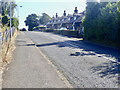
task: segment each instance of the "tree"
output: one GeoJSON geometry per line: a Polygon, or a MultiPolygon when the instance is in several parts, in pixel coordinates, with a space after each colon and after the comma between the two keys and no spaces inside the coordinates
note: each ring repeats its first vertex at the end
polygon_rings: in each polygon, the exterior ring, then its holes
{"type": "MultiPolygon", "coordinates": [[[[0,12],[2,16],[1,15],[2,19],[2,25],[8,28],[9,25],[10,27],[10,18],[9,20],[10,14],[10,2],[9,2],[6,0],[1,0],[0,5],[0,12]]],[[[13,17],[15,8],[16,8],[17,4],[16,5],[14,1],[12,2],[11,3],[12,9],[11,7],[12,11],[11,9],[12,13],[12,28],[13,26],[17,28],[18,28],[19,22],[20,21],[16,20],[18,19],[13,17]]]]}
{"type": "MultiPolygon", "coordinates": [[[[11,12],[12,16],[13,18],[15,8],[17,7],[17,3],[16,5],[15,2],[11,2],[11,7],[12,11],[11,9],[12,13],[11,12]]],[[[9,3],[7,10],[7,13],[10,17],[10,5],[9,3]]]]}
{"type": "Polygon", "coordinates": [[[19,20],[16,18],[12,18],[12,26],[15,26],[13,27],[18,28],[19,24],[19,20]]]}
{"type": "Polygon", "coordinates": [[[108,2],[110,3],[106,2],[108,3],[104,2],[106,3],[102,2],[100,3],[94,2],[89,2],[87,3],[86,12],[86,16],[84,22],[84,39],[87,40],[92,41],[96,41],[101,43],[102,42],[110,42],[116,44],[118,43],[119,39],[118,40],[119,26],[119,19],[117,6],[118,6],[117,3],[115,3],[111,2],[113,3],[108,2]]]}
{"type": "Polygon", "coordinates": [[[118,31],[119,29],[118,34],[118,40],[119,50],[120,48],[120,0],[118,3],[118,18],[119,16],[118,21],[119,27],[118,31]]]}
{"type": "Polygon", "coordinates": [[[9,23],[9,18],[7,16],[3,16],[2,18],[2,22],[3,26],[9,23]]]}
{"type": "MultiPolygon", "coordinates": [[[[12,25],[10,26],[17,28],[18,28],[19,24],[19,22],[17,18],[12,17],[11,20],[12,21],[12,25]]],[[[9,27],[10,25],[10,21],[8,25],[9,27]]]]}
{"type": "Polygon", "coordinates": [[[2,16],[8,15],[7,14],[7,13],[6,9],[2,7],[2,16]]]}
{"type": "Polygon", "coordinates": [[[98,25],[97,22],[97,18],[100,13],[99,7],[100,9],[100,4],[97,2],[87,2],[86,13],[86,15],[84,23],[84,31],[85,29],[84,34],[85,34],[84,39],[89,40],[93,40],[91,39],[96,38],[96,34],[95,29],[96,29],[98,25]]]}
{"type": "Polygon", "coordinates": [[[49,14],[43,13],[42,16],[38,17],[40,18],[39,21],[40,24],[46,24],[49,20],[50,19],[52,18],[48,15],[49,14]]]}
{"type": "Polygon", "coordinates": [[[25,22],[26,26],[28,26],[28,30],[32,31],[34,27],[38,26],[39,24],[39,20],[37,18],[39,17],[35,14],[30,14],[32,15],[28,15],[28,16],[24,22],[25,22]]]}

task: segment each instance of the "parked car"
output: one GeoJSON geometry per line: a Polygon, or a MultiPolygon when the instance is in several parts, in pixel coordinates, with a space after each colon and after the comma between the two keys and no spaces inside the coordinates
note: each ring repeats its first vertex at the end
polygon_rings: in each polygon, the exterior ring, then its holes
{"type": "Polygon", "coordinates": [[[26,28],[23,28],[19,31],[26,31],[26,28]]]}
{"type": "Polygon", "coordinates": [[[61,27],[60,30],[67,30],[67,28],[63,27],[61,27]]]}

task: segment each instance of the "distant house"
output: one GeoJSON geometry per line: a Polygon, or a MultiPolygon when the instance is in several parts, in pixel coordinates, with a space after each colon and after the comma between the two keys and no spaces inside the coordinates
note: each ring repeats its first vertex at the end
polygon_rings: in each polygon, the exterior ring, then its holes
{"type": "Polygon", "coordinates": [[[65,9],[63,15],[64,16],[59,17],[56,12],[56,14],[55,18],[54,15],[51,20],[48,20],[50,21],[46,24],[47,28],[54,29],[61,29],[59,28],[64,27],[70,30],[76,30],[82,32],[83,26],[82,27],[82,22],[81,21],[85,14],[85,11],[84,11],[80,13],[78,13],[78,10],[76,6],[73,14],[68,14],[67,16],[65,9]]]}

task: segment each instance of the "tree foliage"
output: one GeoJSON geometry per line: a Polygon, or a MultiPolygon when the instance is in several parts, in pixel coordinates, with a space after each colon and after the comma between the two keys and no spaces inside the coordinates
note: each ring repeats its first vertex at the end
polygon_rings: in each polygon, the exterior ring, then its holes
{"type": "Polygon", "coordinates": [[[39,23],[42,24],[42,25],[47,23],[51,17],[47,14],[45,13],[43,13],[42,16],[39,17],[39,23]]]}
{"type": "Polygon", "coordinates": [[[8,15],[7,14],[7,10],[6,9],[2,7],[2,16],[8,15]]]}
{"type": "MultiPolygon", "coordinates": [[[[14,11],[17,6],[18,5],[14,2],[11,2],[11,13],[12,11],[11,16],[13,17],[15,11],[14,11]]],[[[10,17],[10,5],[9,3],[7,10],[7,13],[10,17]]]]}
{"type": "MultiPolygon", "coordinates": [[[[8,26],[6,27],[10,26],[10,18],[9,20],[10,14],[10,3],[5,0],[1,0],[0,5],[0,9],[2,9],[2,13],[0,10],[0,12],[2,15],[2,22],[3,26],[8,26]]],[[[12,13],[12,28],[13,26],[17,28],[18,28],[19,23],[18,19],[13,17],[15,8],[17,7],[17,3],[16,5],[15,2],[11,2],[11,4],[12,8],[11,6],[12,11],[11,9],[12,13]]]]}
{"type": "Polygon", "coordinates": [[[25,21],[26,26],[28,26],[28,30],[31,30],[29,31],[33,30],[33,28],[39,25],[39,23],[38,16],[35,14],[31,14],[30,16],[29,14],[25,21]]]}
{"type": "MultiPolygon", "coordinates": [[[[10,16],[10,3],[5,0],[1,0],[1,2],[0,2],[0,10],[2,9],[2,12],[3,10],[6,10],[7,15],[9,15],[10,16]]],[[[13,7],[11,8],[12,9],[12,17],[14,15],[14,10],[15,10],[15,8],[17,7],[17,4],[15,2],[11,2],[11,6],[13,7]]],[[[1,11],[0,11],[1,12],[1,11]]],[[[4,16],[4,15],[3,16],[4,16]]]]}
{"type": "Polygon", "coordinates": [[[7,16],[3,16],[2,18],[2,22],[3,26],[8,24],[9,22],[9,18],[7,16]]]}
{"type": "MultiPolygon", "coordinates": [[[[12,25],[10,26],[17,28],[18,28],[19,24],[19,22],[17,18],[12,17],[11,19],[12,23],[12,25]]],[[[10,20],[8,25],[9,27],[10,25],[10,20]]]]}
{"type": "Polygon", "coordinates": [[[84,29],[85,27],[84,34],[84,39],[86,40],[90,40],[101,41],[99,42],[104,41],[109,41],[117,44],[119,40],[118,38],[119,26],[118,20],[120,17],[118,15],[118,8],[117,10],[118,3],[109,3],[111,2],[107,3],[109,2],[104,3],[104,2],[99,3],[95,2],[89,2],[87,3],[86,12],[86,16],[84,22],[84,29]]]}
{"type": "Polygon", "coordinates": [[[119,50],[120,48],[120,0],[118,3],[118,18],[119,16],[118,20],[119,28],[118,34],[118,38],[119,50]]]}
{"type": "Polygon", "coordinates": [[[16,18],[12,18],[12,26],[15,26],[13,27],[18,28],[19,24],[19,20],[16,18]]]}
{"type": "Polygon", "coordinates": [[[50,17],[48,14],[44,13],[43,12],[42,16],[38,16],[35,14],[28,15],[28,16],[25,21],[26,26],[28,26],[28,29],[31,30],[29,31],[34,30],[34,28],[40,25],[44,25],[49,21],[50,17]]]}

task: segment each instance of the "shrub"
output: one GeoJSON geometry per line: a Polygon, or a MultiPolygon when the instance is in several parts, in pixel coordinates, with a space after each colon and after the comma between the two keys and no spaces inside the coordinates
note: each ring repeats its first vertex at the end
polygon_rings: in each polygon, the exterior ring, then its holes
{"type": "Polygon", "coordinates": [[[7,16],[3,16],[2,18],[2,22],[3,26],[9,23],[9,18],[7,16]]]}
{"type": "MultiPolygon", "coordinates": [[[[19,22],[17,18],[13,18],[11,19],[12,21],[12,27],[18,28],[19,24],[19,22]]],[[[8,26],[10,26],[10,21],[9,24],[8,26]]]]}

